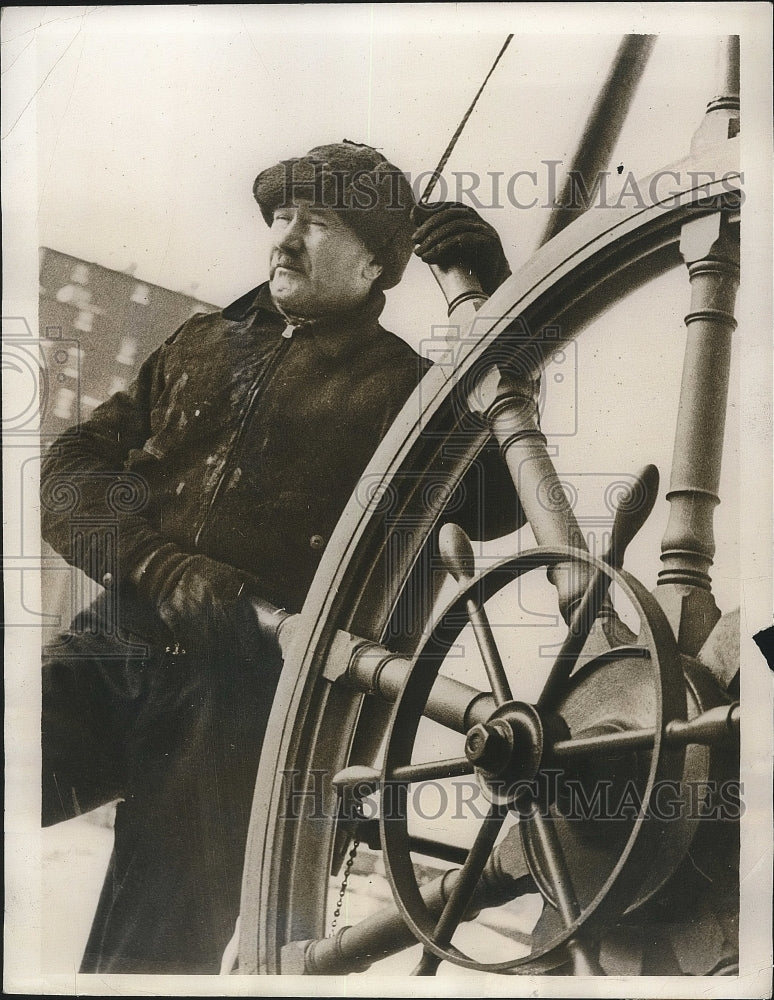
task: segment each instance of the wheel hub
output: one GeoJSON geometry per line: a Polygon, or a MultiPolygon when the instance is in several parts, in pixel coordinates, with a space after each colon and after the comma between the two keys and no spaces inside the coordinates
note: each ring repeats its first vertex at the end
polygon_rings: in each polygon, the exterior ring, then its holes
{"type": "Polygon", "coordinates": [[[487,721],[471,728],[467,734],[465,748],[466,757],[475,768],[477,779],[487,799],[491,802],[515,808],[528,792],[534,792],[534,784],[542,764],[545,742],[543,721],[535,707],[525,702],[509,701],[500,706],[487,721]]]}

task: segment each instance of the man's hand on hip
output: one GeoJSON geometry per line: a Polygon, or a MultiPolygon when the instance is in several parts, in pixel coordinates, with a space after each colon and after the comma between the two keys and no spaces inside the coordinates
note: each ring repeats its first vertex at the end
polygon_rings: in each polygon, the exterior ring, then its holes
{"type": "Polygon", "coordinates": [[[443,202],[429,205],[417,205],[412,211],[412,222],[418,227],[413,235],[416,254],[426,263],[446,267],[456,264],[465,268],[475,275],[485,293],[490,296],[511,273],[499,236],[494,228],[482,219],[474,209],[459,203],[443,202]]]}

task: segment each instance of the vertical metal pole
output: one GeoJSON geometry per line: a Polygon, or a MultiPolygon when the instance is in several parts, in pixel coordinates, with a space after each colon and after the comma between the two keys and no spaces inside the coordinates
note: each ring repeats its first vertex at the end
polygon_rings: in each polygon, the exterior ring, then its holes
{"type": "Polygon", "coordinates": [[[585,211],[594,197],[599,176],[608,166],[613,150],[627,116],[630,105],[656,39],[654,35],[626,35],[621,41],[612,64],[589,115],[559,196],[540,241],[541,245],[549,240],[585,211]]]}

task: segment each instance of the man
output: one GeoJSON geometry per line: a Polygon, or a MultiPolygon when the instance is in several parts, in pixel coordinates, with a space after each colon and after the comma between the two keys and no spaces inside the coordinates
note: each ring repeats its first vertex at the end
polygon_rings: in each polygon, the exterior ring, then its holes
{"type": "Polygon", "coordinates": [[[490,292],[509,272],[495,231],[462,205],[417,213],[406,177],[371,147],[346,142],[321,147],[265,170],[255,181],[254,194],[272,234],[268,281],[219,313],[192,317],[146,361],[132,386],[101,405],[76,434],[63,435],[46,455],[42,472],[43,534],[56,550],[106,588],[104,593],[43,656],[43,820],[49,825],[118,798],[114,850],[81,969],[85,972],[215,973],[238,912],[243,855],[258,757],[282,660],[261,632],[254,606],[260,599],[299,612],[329,535],[375,448],[428,366],[404,342],[378,325],[386,290],[398,283],[413,249],[427,262],[467,264],[490,292]]]}

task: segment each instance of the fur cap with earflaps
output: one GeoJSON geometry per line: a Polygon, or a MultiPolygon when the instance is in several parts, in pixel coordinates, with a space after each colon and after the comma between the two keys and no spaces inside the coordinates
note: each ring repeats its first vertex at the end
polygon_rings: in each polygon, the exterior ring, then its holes
{"type": "Polygon", "coordinates": [[[412,235],[416,227],[411,223],[410,214],[415,202],[407,176],[372,147],[345,140],[343,142],[315,147],[302,157],[284,160],[260,173],[254,182],[253,193],[267,224],[271,226],[274,209],[295,199],[305,199],[323,207],[335,209],[382,265],[382,272],[376,283],[382,289],[391,288],[399,282],[412,252],[412,235]]]}

